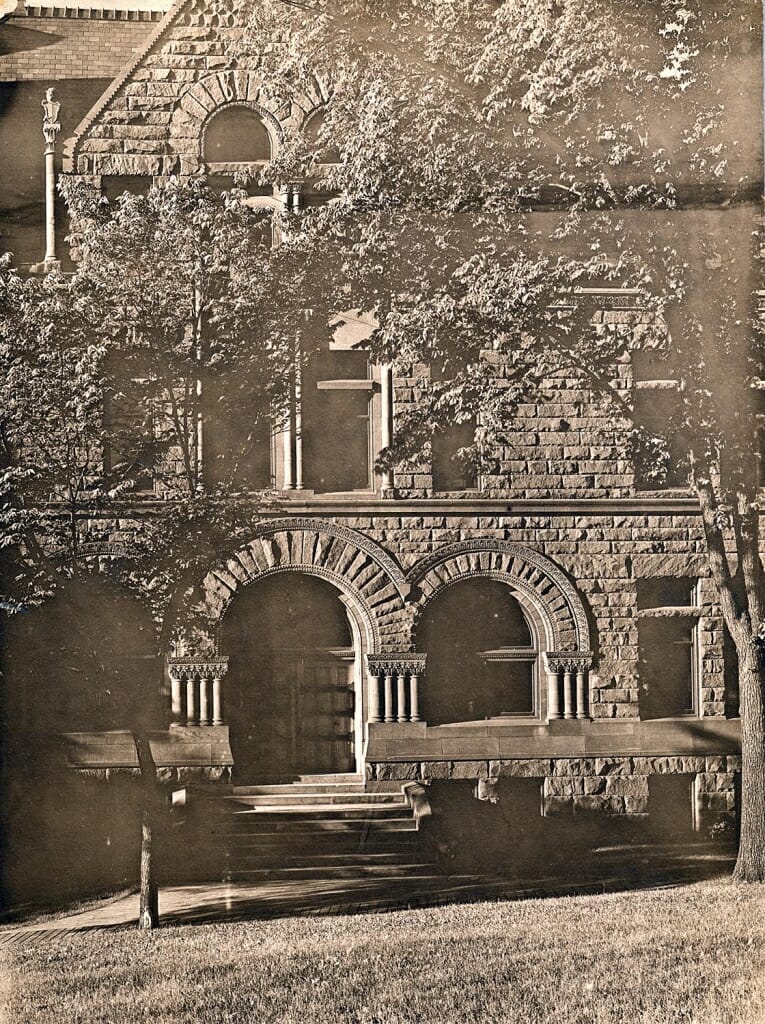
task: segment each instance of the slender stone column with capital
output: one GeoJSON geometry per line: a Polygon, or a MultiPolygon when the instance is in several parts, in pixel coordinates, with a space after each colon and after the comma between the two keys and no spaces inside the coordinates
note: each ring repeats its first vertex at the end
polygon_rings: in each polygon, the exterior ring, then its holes
{"type": "Polygon", "coordinates": [[[171,692],[171,714],[172,722],[176,724],[180,723],[182,718],[182,683],[183,679],[181,671],[170,668],[171,692]]]}
{"type": "MultiPolygon", "coordinates": [[[[386,449],[391,446],[393,433],[393,372],[390,364],[382,364],[381,369],[381,448],[386,449]]],[[[390,470],[386,470],[382,473],[381,484],[383,490],[390,490],[393,486],[393,475],[390,470]]]]}
{"type": "Polygon", "coordinates": [[[209,695],[209,680],[206,673],[200,673],[199,678],[199,725],[210,725],[209,695]]]}
{"type": "Polygon", "coordinates": [[[407,721],[406,708],[406,679],[403,671],[397,672],[397,696],[396,719],[399,723],[407,721]]]}
{"type": "Polygon", "coordinates": [[[580,667],[577,671],[576,676],[576,715],[577,719],[587,719],[586,679],[586,673],[584,669],[580,667]]]}
{"type": "Polygon", "coordinates": [[[368,701],[369,705],[368,712],[368,721],[371,723],[379,723],[381,720],[380,695],[380,681],[377,672],[370,671],[368,674],[368,701]]]}
{"type": "Polygon", "coordinates": [[[302,419],[302,371],[299,361],[300,356],[298,351],[295,373],[295,411],[294,415],[295,431],[295,488],[299,490],[303,489],[303,442],[302,419]]]}
{"type": "Polygon", "coordinates": [[[196,674],[190,671],[186,676],[186,719],[189,726],[197,724],[196,699],[196,674]]]}
{"type": "Polygon", "coordinates": [[[419,722],[419,679],[417,674],[413,673],[409,678],[410,715],[410,722],[419,722]]]}
{"type": "Polygon", "coordinates": [[[574,675],[569,666],[566,666],[564,672],[564,719],[573,719],[575,716],[574,711],[573,688],[574,675]]]}
{"type": "Polygon", "coordinates": [[[395,719],[393,711],[393,678],[391,672],[386,672],[384,676],[384,722],[393,722],[395,719]]]}
{"type": "Polygon", "coordinates": [[[217,672],[213,675],[212,682],[213,714],[213,725],[223,725],[223,719],[222,672],[217,672]]]}
{"type": "Polygon", "coordinates": [[[54,99],[54,88],[48,88],[42,102],[43,120],[42,130],[45,143],[44,155],[45,165],[46,244],[44,260],[31,266],[32,273],[49,273],[60,269],[60,262],[56,257],[55,226],[55,198],[56,186],[55,163],[55,149],[56,139],[62,128],[58,120],[60,103],[54,99]]]}
{"type": "Polygon", "coordinates": [[[294,488],[293,458],[292,451],[292,438],[291,413],[288,411],[282,433],[283,441],[283,489],[288,490],[294,488]]]}
{"type": "Polygon", "coordinates": [[[559,688],[560,678],[559,670],[548,670],[547,678],[548,682],[547,711],[547,720],[558,719],[561,717],[559,688]]]}

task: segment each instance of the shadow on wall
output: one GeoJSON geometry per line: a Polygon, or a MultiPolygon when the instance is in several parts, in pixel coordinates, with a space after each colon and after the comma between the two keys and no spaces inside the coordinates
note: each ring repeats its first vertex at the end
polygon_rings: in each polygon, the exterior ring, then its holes
{"type": "Polygon", "coordinates": [[[734,818],[726,816],[695,833],[688,792],[689,776],[655,777],[678,785],[659,787],[652,796],[649,815],[610,815],[597,811],[551,817],[542,816],[541,779],[499,779],[494,787],[477,790],[476,781],[436,781],[429,785],[433,815],[427,833],[444,873],[475,873],[519,880],[564,879],[577,883],[617,876],[637,883],[669,877],[704,877],[727,872],[732,867],[737,836],[734,818]],[[489,799],[476,799],[476,792],[480,792],[489,799]]]}
{"type": "Polygon", "coordinates": [[[141,779],[128,776],[120,776],[107,780],[66,773],[13,782],[5,787],[3,868],[0,905],[4,909],[26,905],[53,905],[58,901],[94,894],[135,884],[139,872],[141,779]]]}

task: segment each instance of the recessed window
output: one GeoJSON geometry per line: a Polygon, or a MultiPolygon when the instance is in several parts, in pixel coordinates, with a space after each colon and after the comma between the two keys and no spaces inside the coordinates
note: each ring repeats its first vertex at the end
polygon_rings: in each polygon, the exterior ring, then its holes
{"type": "Polygon", "coordinates": [[[329,350],[320,353],[309,361],[303,372],[301,389],[302,445],[305,487],[318,492],[339,492],[372,489],[371,414],[373,388],[367,354],[357,350],[329,350]]]}
{"type": "Polygon", "coordinates": [[[425,719],[432,724],[477,720],[505,715],[529,717],[537,713],[536,680],[537,652],[533,634],[525,615],[511,588],[501,581],[482,579],[460,581],[447,587],[426,606],[418,633],[418,645],[428,656],[427,686],[424,691],[425,719]]]}
{"type": "Polygon", "coordinates": [[[687,774],[663,774],[649,776],[648,817],[649,828],[657,835],[668,838],[689,833],[694,827],[693,786],[693,777],[687,774]]]}
{"type": "Polygon", "coordinates": [[[679,399],[677,391],[672,388],[657,389],[649,388],[635,391],[634,397],[634,420],[637,427],[641,428],[645,436],[639,444],[636,454],[635,475],[635,484],[638,489],[687,488],[688,480],[687,444],[683,432],[672,428],[672,419],[676,412],[679,399]]]}
{"type": "Polygon", "coordinates": [[[207,126],[204,137],[204,158],[207,163],[247,163],[267,161],[271,160],[271,141],[270,136],[263,122],[256,112],[242,105],[233,105],[224,108],[214,116],[207,126]]]}
{"type": "Polygon", "coordinates": [[[473,458],[464,451],[474,445],[476,421],[472,418],[464,422],[452,424],[433,436],[431,444],[433,489],[437,491],[449,491],[477,488],[477,475],[473,458]]]}
{"type": "Polygon", "coordinates": [[[694,606],[698,580],[688,577],[663,577],[637,580],[638,613],[639,669],[641,687],[640,702],[640,715],[644,720],[692,715],[697,711],[699,661],[698,654],[698,616],[694,606]]]}
{"type": "Polygon", "coordinates": [[[153,409],[145,394],[140,381],[119,379],[106,388],[103,400],[103,419],[107,440],[103,454],[103,464],[104,474],[110,486],[118,486],[134,492],[150,491],[154,489],[155,435],[153,409]]]}
{"type": "Polygon", "coordinates": [[[203,448],[204,477],[206,486],[224,485],[235,490],[249,491],[269,488],[272,484],[272,452],[271,423],[261,410],[240,405],[228,400],[227,389],[215,381],[209,381],[204,392],[204,425],[203,448]]]}
{"type": "Polygon", "coordinates": [[[638,628],[641,689],[641,718],[652,719],[685,716],[695,712],[695,644],[696,622],[689,617],[641,619],[638,628]]]}

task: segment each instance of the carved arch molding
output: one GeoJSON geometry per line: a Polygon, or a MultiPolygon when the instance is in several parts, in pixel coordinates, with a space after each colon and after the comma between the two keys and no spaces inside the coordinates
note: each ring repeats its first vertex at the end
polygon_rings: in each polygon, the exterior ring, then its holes
{"type": "Polygon", "coordinates": [[[276,149],[285,131],[298,130],[326,101],[327,97],[317,81],[310,95],[297,95],[290,102],[279,105],[263,93],[261,77],[255,72],[242,70],[223,70],[205,76],[190,84],[181,95],[173,113],[170,129],[170,139],[195,143],[200,157],[203,138],[207,124],[214,115],[227,106],[238,105],[250,108],[260,116],[271,136],[276,149]]]}
{"type": "Polygon", "coordinates": [[[449,545],[419,561],[407,575],[390,555],[374,541],[355,530],[330,521],[292,518],[267,521],[255,531],[252,539],[222,564],[210,571],[204,581],[205,600],[213,620],[220,620],[240,589],[268,575],[284,571],[305,572],[325,578],[342,591],[366,625],[373,655],[413,650],[415,624],[424,606],[444,588],[462,579],[487,576],[503,580],[516,589],[526,605],[534,607],[545,632],[545,646],[549,652],[590,654],[590,637],[586,612],[578,593],[563,571],[544,555],[522,545],[490,539],[479,539],[449,545]]]}

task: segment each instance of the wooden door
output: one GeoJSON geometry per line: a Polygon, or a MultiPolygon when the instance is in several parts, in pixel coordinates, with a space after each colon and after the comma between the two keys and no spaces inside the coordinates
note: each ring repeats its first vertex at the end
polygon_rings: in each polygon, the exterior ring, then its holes
{"type": "Polygon", "coordinates": [[[315,652],[302,655],[296,704],[295,760],[299,773],[321,773],[351,772],[354,768],[354,709],[353,662],[350,657],[315,652]]]}
{"type": "Polygon", "coordinates": [[[243,691],[247,697],[237,715],[238,723],[232,734],[239,781],[263,781],[284,779],[300,774],[315,774],[349,772],[355,770],[353,652],[341,651],[283,649],[272,651],[269,659],[261,661],[252,685],[243,691]]]}

